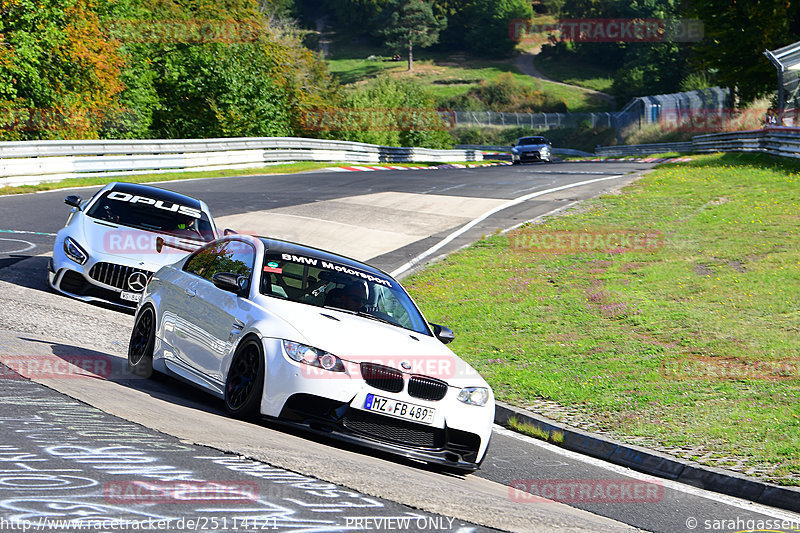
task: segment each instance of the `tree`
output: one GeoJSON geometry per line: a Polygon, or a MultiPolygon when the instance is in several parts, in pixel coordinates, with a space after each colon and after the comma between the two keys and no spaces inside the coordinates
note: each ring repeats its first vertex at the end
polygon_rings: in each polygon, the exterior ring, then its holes
{"type": "Polygon", "coordinates": [[[695,45],[693,60],[704,70],[716,70],[718,79],[722,84],[737,88],[741,100],[748,101],[776,89],[776,68],[762,55],[765,49],[774,50],[800,40],[800,3],[783,0],[767,0],[730,2],[726,0],[692,0],[689,5],[690,13],[703,21],[705,30],[704,39],[695,45]]]}
{"type": "Polygon", "coordinates": [[[434,16],[432,8],[432,1],[422,0],[395,0],[385,12],[385,16],[381,17],[383,24],[380,34],[384,36],[386,45],[391,48],[408,47],[408,71],[413,70],[413,49],[415,45],[422,48],[428,47],[438,42],[440,32],[446,27],[447,22],[445,18],[438,19],[434,16]]]}
{"type": "Polygon", "coordinates": [[[466,47],[474,53],[492,56],[508,55],[514,50],[516,43],[510,36],[509,25],[516,19],[528,20],[534,15],[530,2],[525,0],[476,0],[467,7],[468,24],[465,28],[466,47]]]}

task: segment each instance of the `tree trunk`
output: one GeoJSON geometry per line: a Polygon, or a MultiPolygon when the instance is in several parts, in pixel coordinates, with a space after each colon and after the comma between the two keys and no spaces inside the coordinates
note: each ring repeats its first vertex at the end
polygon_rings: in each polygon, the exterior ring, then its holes
{"type": "Polygon", "coordinates": [[[408,46],[408,71],[412,71],[413,69],[413,45],[411,41],[409,39],[408,46]]]}

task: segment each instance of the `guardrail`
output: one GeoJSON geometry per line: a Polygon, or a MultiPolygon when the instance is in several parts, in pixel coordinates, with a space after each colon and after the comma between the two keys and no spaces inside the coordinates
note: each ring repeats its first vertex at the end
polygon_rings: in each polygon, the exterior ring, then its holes
{"type": "Polygon", "coordinates": [[[0,142],[0,186],[31,184],[81,177],[134,175],[134,174],[257,168],[280,162],[305,161],[362,163],[480,161],[484,159],[480,150],[440,150],[412,147],[391,147],[343,141],[296,138],[231,138],[227,139],[149,140],[128,140],[34,141],[0,142]]]}
{"type": "MultiPolygon", "coordinates": [[[[511,147],[510,145],[457,145],[455,149],[474,150],[489,151],[506,152],[510,153],[511,147]]],[[[575,156],[593,156],[594,154],[578,150],[564,148],[552,147],[552,154],[575,156]]]]}
{"type": "Polygon", "coordinates": [[[719,152],[734,151],[767,153],[778,156],[800,158],[800,128],[789,128],[781,127],[756,130],[729,132],[700,135],[693,137],[691,141],[676,143],[661,143],[634,145],[610,146],[599,146],[596,150],[597,155],[608,156],[643,155],[675,151],[688,152],[719,152]]]}
{"type": "Polygon", "coordinates": [[[662,143],[658,143],[634,145],[602,146],[598,146],[595,151],[597,155],[604,156],[622,156],[647,155],[656,153],[673,152],[673,151],[680,152],[692,151],[692,141],[684,141],[686,142],[662,143]]]}

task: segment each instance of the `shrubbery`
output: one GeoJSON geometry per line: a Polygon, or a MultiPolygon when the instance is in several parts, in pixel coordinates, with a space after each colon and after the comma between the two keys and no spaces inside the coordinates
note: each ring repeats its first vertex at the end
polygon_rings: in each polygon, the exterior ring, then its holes
{"type": "Polygon", "coordinates": [[[565,102],[517,81],[511,73],[504,73],[494,80],[485,80],[465,94],[455,97],[443,102],[444,107],[461,110],[474,111],[529,112],[567,112],[567,106],[565,102]]]}
{"type": "Polygon", "coordinates": [[[337,107],[332,109],[322,109],[310,115],[306,128],[317,136],[326,138],[378,144],[388,146],[416,146],[434,148],[451,148],[454,141],[446,129],[447,125],[436,110],[433,97],[417,84],[385,76],[368,85],[352,87],[344,92],[337,107]]]}

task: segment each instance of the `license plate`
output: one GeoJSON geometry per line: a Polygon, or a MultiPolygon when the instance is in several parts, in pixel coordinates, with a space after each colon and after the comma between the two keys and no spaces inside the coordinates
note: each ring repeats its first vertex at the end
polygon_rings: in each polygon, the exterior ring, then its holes
{"type": "Polygon", "coordinates": [[[435,412],[434,408],[421,406],[405,402],[382,397],[371,394],[367,394],[365,405],[365,409],[372,411],[416,422],[428,424],[432,424],[435,412]]]}
{"type": "Polygon", "coordinates": [[[124,291],[120,293],[120,299],[133,302],[137,302],[138,303],[141,299],[141,293],[128,292],[124,291]]]}

